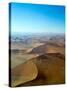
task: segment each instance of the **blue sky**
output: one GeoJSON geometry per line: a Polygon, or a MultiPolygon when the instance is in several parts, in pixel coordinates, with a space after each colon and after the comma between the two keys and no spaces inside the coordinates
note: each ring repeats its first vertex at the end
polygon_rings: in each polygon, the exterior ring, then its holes
{"type": "Polygon", "coordinates": [[[33,4],[17,3],[11,3],[11,32],[12,34],[17,33],[51,33],[49,32],[54,33],[64,33],[65,31],[65,8],[64,6],[48,5],[37,4],[33,4]]]}

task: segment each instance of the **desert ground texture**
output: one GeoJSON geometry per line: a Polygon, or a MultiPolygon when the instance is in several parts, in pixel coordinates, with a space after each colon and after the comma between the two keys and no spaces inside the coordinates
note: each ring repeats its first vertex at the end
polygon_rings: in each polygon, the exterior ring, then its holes
{"type": "Polygon", "coordinates": [[[65,35],[63,34],[34,34],[33,35],[29,34],[24,34],[26,35],[16,35],[12,37],[11,38],[11,48],[9,48],[11,52],[11,64],[10,62],[11,66],[11,85],[12,87],[23,86],[27,86],[44,85],[60,84],[64,84],[65,82],[65,35]]]}

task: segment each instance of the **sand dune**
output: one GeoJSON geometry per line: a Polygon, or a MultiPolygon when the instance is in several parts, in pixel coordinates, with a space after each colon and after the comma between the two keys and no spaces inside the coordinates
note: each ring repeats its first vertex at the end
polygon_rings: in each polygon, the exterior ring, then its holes
{"type": "Polygon", "coordinates": [[[41,45],[32,49],[29,53],[32,54],[30,53],[37,54],[50,53],[60,53],[64,54],[64,47],[60,47],[60,46],[56,44],[55,46],[55,43],[49,43],[51,42],[47,43],[43,45],[41,45]]]}
{"type": "Polygon", "coordinates": [[[19,85],[19,84],[27,82],[32,80],[36,78],[38,74],[38,71],[36,65],[31,61],[29,61],[23,64],[19,65],[11,70],[11,86],[13,87],[19,85]]]}
{"type": "Polygon", "coordinates": [[[32,60],[35,64],[38,70],[38,75],[35,80],[34,78],[33,80],[22,84],[22,83],[18,86],[24,86],[35,85],[39,85],[54,84],[63,84],[65,79],[65,74],[64,76],[65,71],[64,68],[65,70],[64,65],[64,61],[65,63],[64,59],[64,55],[59,53],[51,53],[47,54],[46,55],[44,54],[40,56],[39,56],[36,58],[31,59],[31,62],[32,60]]]}
{"type": "Polygon", "coordinates": [[[33,58],[27,61],[26,63],[19,65],[13,69],[12,70],[11,74],[12,72],[12,82],[11,80],[13,88],[15,86],[21,85],[19,86],[24,86],[27,85],[25,86],[30,85],[39,85],[43,84],[41,85],[52,84],[60,84],[58,83],[63,84],[64,82],[65,76],[64,75],[65,71],[64,70],[64,61],[65,63],[64,59],[65,59],[63,54],[57,53],[47,53],[49,54],[44,54],[39,56],[35,58],[33,58]]]}
{"type": "Polygon", "coordinates": [[[12,87],[19,86],[25,86],[40,85],[58,84],[62,84],[65,83],[65,45],[64,40],[60,39],[59,40],[55,38],[51,38],[51,39],[47,41],[46,42],[44,37],[42,41],[40,38],[39,42],[36,38],[36,41],[38,41],[38,43],[32,43],[28,45],[26,44],[20,43],[19,42],[17,43],[12,42],[14,43],[11,45],[11,85],[12,87]],[[40,42],[41,40],[41,44],[40,42]]]}

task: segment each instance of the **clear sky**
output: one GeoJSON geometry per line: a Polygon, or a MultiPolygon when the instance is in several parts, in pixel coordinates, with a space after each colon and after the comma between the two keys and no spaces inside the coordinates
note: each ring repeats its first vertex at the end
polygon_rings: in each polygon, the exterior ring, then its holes
{"type": "Polygon", "coordinates": [[[12,34],[17,33],[43,33],[41,32],[46,33],[47,31],[47,33],[51,32],[52,33],[64,33],[65,31],[65,7],[63,6],[45,5],[39,4],[33,4],[17,3],[11,3],[11,32],[12,34]]]}

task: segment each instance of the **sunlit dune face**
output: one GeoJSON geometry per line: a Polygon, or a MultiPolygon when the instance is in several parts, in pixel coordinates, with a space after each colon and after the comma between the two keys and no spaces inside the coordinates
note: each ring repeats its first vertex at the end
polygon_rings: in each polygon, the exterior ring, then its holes
{"type": "Polygon", "coordinates": [[[32,80],[36,78],[38,74],[38,71],[36,65],[31,61],[29,61],[25,63],[18,66],[11,70],[12,71],[11,74],[12,75],[11,78],[12,87],[19,85],[19,84],[27,82],[32,80]]]}

